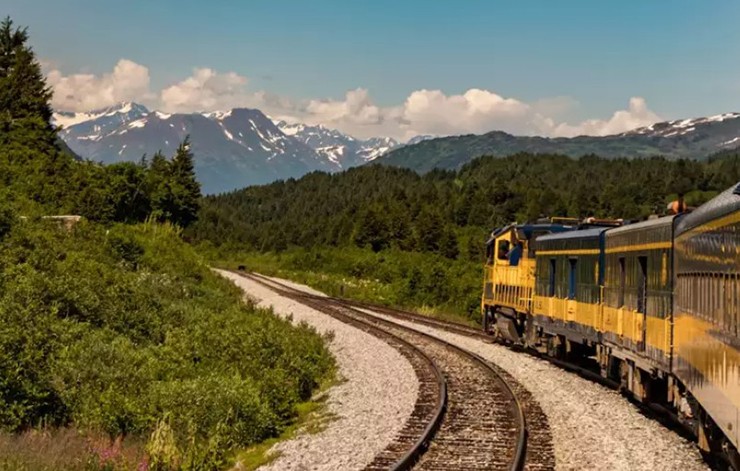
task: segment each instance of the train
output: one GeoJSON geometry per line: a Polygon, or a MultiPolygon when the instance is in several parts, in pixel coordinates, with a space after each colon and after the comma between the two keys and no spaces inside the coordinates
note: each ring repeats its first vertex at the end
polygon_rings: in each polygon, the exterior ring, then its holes
{"type": "Polygon", "coordinates": [[[481,306],[483,329],[503,341],[528,348],[561,361],[587,365],[598,375],[619,385],[620,390],[643,403],[665,411],[691,430],[701,450],[740,471],[739,439],[740,428],[740,182],[703,205],[686,211],[683,204],[672,214],[631,223],[620,220],[609,220],[552,218],[524,224],[516,223],[494,230],[487,243],[481,306]]]}

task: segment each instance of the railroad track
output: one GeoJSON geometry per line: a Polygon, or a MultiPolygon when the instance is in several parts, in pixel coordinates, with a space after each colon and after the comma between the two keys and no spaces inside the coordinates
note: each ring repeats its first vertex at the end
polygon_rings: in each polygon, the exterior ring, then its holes
{"type": "Polygon", "coordinates": [[[385,306],[370,303],[338,298],[331,298],[338,302],[353,307],[378,312],[397,319],[410,321],[415,323],[424,325],[475,338],[489,343],[493,343],[492,337],[484,333],[479,329],[460,323],[438,319],[423,315],[407,311],[392,308],[385,306]]]}
{"type": "MultiPolygon", "coordinates": [[[[583,378],[613,390],[621,391],[620,384],[612,379],[603,377],[600,373],[587,365],[579,364],[549,356],[533,349],[497,340],[492,336],[470,326],[457,322],[433,318],[420,314],[370,303],[340,298],[332,298],[338,302],[359,308],[375,311],[397,319],[427,326],[468,337],[472,337],[487,343],[495,343],[509,348],[517,352],[535,357],[548,362],[562,369],[578,375],[583,378]]],[[[629,396],[625,396],[644,414],[657,421],[686,439],[697,440],[693,432],[685,423],[681,422],[675,413],[657,404],[641,402],[629,396]]],[[[546,422],[546,417],[537,404],[535,403],[528,414],[528,423],[535,424],[546,422]]],[[[523,402],[527,403],[530,395],[528,391],[516,391],[523,402]]],[[[543,430],[547,427],[531,427],[533,431],[543,430]]],[[[505,377],[509,373],[501,372],[505,377]]],[[[530,439],[530,444],[535,440],[530,439]]]]}
{"type": "Polygon", "coordinates": [[[435,433],[430,434],[427,440],[420,439],[418,435],[420,416],[413,415],[395,441],[376,457],[367,469],[409,469],[413,464],[415,469],[442,470],[446,471],[488,469],[553,469],[554,461],[546,419],[527,392],[526,402],[522,403],[518,396],[527,391],[509,376],[480,357],[436,337],[368,313],[349,302],[305,293],[260,275],[236,272],[278,293],[346,322],[359,326],[375,335],[399,339],[422,351],[435,365],[443,371],[447,381],[447,401],[445,413],[435,433]],[[535,431],[529,432],[527,416],[534,418],[535,431]],[[405,461],[393,460],[404,450],[405,461]],[[533,448],[527,441],[533,437],[535,444],[533,448]]]}

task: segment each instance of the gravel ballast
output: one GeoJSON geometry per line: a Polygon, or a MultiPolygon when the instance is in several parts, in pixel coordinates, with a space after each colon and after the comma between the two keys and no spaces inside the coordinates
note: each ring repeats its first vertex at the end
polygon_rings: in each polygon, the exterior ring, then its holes
{"type": "Polygon", "coordinates": [[[396,319],[368,310],[373,314],[436,336],[478,354],[507,371],[529,391],[547,416],[551,431],[557,469],[591,469],[628,471],[639,470],[709,470],[695,444],[681,437],[658,422],[643,415],[638,408],[616,392],[561,369],[547,362],[507,348],[434,328],[396,319]]]}
{"type": "MultiPolygon", "coordinates": [[[[327,413],[334,418],[322,431],[313,434],[301,433],[291,439],[277,444],[269,451],[280,453],[279,458],[259,470],[301,470],[324,471],[361,469],[389,444],[402,428],[413,411],[419,386],[413,367],[397,350],[377,338],[290,299],[281,296],[255,282],[230,272],[217,270],[222,276],[231,280],[261,307],[271,307],[278,316],[292,315],[294,323],[304,321],[322,333],[333,332],[334,338],[328,345],[337,362],[339,375],[343,381],[328,390],[327,413]]],[[[305,286],[292,284],[298,289],[307,290],[305,286]]]]}
{"type": "MultiPolygon", "coordinates": [[[[372,314],[436,336],[478,354],[507,371],[529,391],[547,416],[552,435],[556,465],[559,470],[591,469],[629,471],[634,470],[709,470],[695,444],[681,437],[658,422],[643,415],[638,408],[616,392],[557,367],[545,361],[509,349],[503,346],[485,343],[479,340],[371,312],[372,314]]],[[[293,283],[297,289],[304,289],[293,283]]]]}

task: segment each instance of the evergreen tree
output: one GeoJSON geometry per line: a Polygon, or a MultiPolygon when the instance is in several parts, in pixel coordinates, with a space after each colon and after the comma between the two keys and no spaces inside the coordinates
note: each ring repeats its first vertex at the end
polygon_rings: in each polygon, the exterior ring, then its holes
{"type": "Polygon", "coordinates": [[[173,212],[173,200],[169,182],[171,171],[171,165],[160,150],[154,154],[151,161],[146,179],[146,186],[151,206],[151,214],[156,220],[160,221],[171,220],[173,212]]]}
{"type": "Polygon", "coordinates": [[[368,207],[361,215],[358,222],[353,239],[356,245],[360,247],[364,247],[368,246],[375,252],[388,248],[390,244],[389,230],[388,223],[383,214],[374,207],[368,207]]]}
{"type": "Polygon", "coordinates": [[[171,171],[171,180],[170,182],[174,204],[173,211],[173,222],[183,227],[187,227],[197,219],[197,215],[199,208],[199,201],[201,197],[200,185],[196,179],[193,158],[190,148],[189,136],[179,145],[170,167],[171,171]]]}
{"type": "Polygon", "coordinates": [[[418,216],[416,222],[416,237],[418,244],[417,249],[421,251],[432,252],[439,252],[442,240],[445,235],[445,223],[438,211],[429,209],[425,209],[418,216]]]}
{"type": "Polygon", "coordinates": [[[40,66],[30,46],[27,45],[28,37],[27,29],[14,28],[12,20],[7,16],[0,24],[0,143],[7,145],[14,140],[32,140],[39,150],[46,152],[57,150],[55,129],[51,125],[52,110],[49,103],[53,93],[47,85],[40,66]]]}

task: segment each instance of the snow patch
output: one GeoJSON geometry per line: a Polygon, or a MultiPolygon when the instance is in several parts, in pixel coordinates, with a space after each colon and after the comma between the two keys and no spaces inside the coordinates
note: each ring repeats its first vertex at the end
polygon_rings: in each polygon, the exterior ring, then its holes
{"type": "Polygon", "coordinates": [[[62,126],[66,128],[88,121],[99,118],[101,115],[92,114],[86,113],[54,113],[52,120],[53,123],[58,126],[62,126]]]}
{"type": "Polygon", "coordinates": [[[222,120],[230,116],[231,116],[233,110],[229,110],[227,111],[217,111],[202,113],[202,117],[203,116],[209,119],[216,120],[222,120]]]}
{"type": "Polygon", "coordinates": [[[719,146],[722,147],[731,145],[739,141],[740,141],[740,137],[736,137],[732,139],[721,143],[720,142],[719,146]]]}
{"type": "Polygon", "coordinates": [[[740,113],[731,113],[733,112],[712,116],[707,118],[706,117],[707,121],[721,122],[727,119],[731,119],[735,118],[740,117],[740,113]]]}

